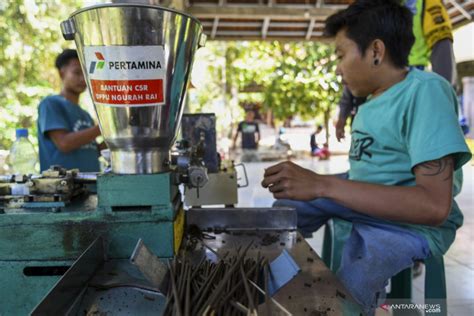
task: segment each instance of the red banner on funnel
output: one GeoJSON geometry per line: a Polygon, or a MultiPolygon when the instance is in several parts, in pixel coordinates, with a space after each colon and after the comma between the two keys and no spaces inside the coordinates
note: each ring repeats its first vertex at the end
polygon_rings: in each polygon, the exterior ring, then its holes
{"type": "Polygon", "coordinates": [[[98,80],[92,79],[91,84],[92,96],[94,101],[99,103],[115,105],[144,105],[162,103],[164,102],[163,85],[163,79],[137,80],[98,80]]]}

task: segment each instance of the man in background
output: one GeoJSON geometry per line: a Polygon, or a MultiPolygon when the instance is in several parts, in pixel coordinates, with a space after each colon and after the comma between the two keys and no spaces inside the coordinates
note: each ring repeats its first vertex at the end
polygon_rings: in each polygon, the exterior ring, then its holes
{"type": "Polygon", "coordinates": [[[316,156],[318,151],[320,148],[317,143],[317,138],[320,133],[321,133],[323,128],[322,125],[317,125],[316,130],[311,134],[310,139],[311,154],[312,156],[316,156]]]}
{"type": "Polygon", "coordinates": [[[79,106],[79,97],[87,88],[76,50],[66,49],[57,57],[55,65],[58,70],[62,83],[62,88],[60,94],[47,97],[40,102],[38,110],[38,120],[37,124],[39,145],[40,166],[41,172],[53,165],[59,165],[67,169],[73,169],[77,168],[82,172],[100,172],[98,146],[95,140],[101,133],[99,128],[88,113],[79,106]]]}
{"type": "Polygon", "coordinates": [[[321,160],[325,160],[329,159],[330,154],[327,143],[324,143],[322,147],[319,147],[317,143],[317,139],[318,135],[322,132],[323,128],[322,125],[317,125],[315,132],[312,133],[310,138],[311,154],[312,157],[317,157],[321,160]]]}
{"type": "Polygon", "coordinates": [[[259,126],[257,122],[255,122],[255,112],[250,110],[246,112],[245,120],[239,123],[238,127],[233,140],[233,148],[236,148],[237,139],[240,133],[241,137],[241,146],[243,151],[241,160],[244,162],[254,161],[258,161],[259,159],[257,154],[258,144],[260,140],[260,135],[259,126]]]}

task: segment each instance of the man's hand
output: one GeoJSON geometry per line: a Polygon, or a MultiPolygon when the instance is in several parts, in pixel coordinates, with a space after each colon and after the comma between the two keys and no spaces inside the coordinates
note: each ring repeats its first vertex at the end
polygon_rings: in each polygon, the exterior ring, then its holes
{"type": "Polygon", "coordinates": [[[339,118],[336,123],[335,125],[336,133],[336,137],[339,142],[343,139],[345,138],[345,126],[346,120],[344,120],[341,118],[339,118]]]}
{"type": "Polygon", "coordinates": [[[102,150],[108,149],[108,147],[106,143],[105,142],[104,140],[102,143],[101,141],[101,143],[97,145],[97,148],[99,152],[102,150]]]}
{"type": "Polygon", "coordinates": [[[264,178],[261,183],[264,188],[268,188],[273,194],[274,198],[279,199],[287,199],[308,201],[320,197],[322,188],[321,181],[324,177],[309,170],[301,167],[291,162],[286,161],[265,169],[264,178]]]}

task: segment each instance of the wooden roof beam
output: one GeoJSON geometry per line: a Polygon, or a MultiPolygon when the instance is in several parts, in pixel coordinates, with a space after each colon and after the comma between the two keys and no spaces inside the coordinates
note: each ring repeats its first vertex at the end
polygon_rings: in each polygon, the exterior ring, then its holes
{"type": "MultiPolygon", "coordinates": [[[[317,7],[317,2],[316,4],[302,3],[296,3],[292,4],[288,3],[278,3],[273,0],[268,0],[267,4],[262,5],[260,1],[251,3],[244,3],[226,2],[225,7],[242,8],[251,8],[266,7],[287,8],[310,9],[319,8],[326,9],[339,10],[347,8],[348,4],[327,4],[322,0],[321,7],[317,7]]],[[[214,0],[210,2],[203,2],[193,3],[190,7],[201,8],[218,7],[220,3],[216,3],[214,0]]]]}
{"type": "Polygon", "coordinates": [[[211,39],[214,39],[216,36],[218,28],[219,20],[219,19],[220,18],[216,17],[213,22],[211,34],[211,39]]]}
{"type": "Polygon", "coordinates": [[[305,38],[307,40],[311,39],[312,35],[316,20],[315,18],[311,18],[305,38]]]}
{"type": "Polygon", "coordinates": [[[455,9],[456,7],[456,11],[457,10],[469,20],[472,20],[472,16],[465,10],[463,6],[459,4],[456,0],[448,0],[448,2],[452,4],[455,9]]]}
{"type": "Polygon", "coordinates": [[[268,29],[270,24],[270,18],[268,17],[266,17],[263,22],[262,29],[262,37],[264,40],[267,36],[268,29]]]}
{"type": "Polygon", "coordinates": [[[336,12],[336,10],[327,8],[319,8],[303,9],[292,7],[293,8],[271,7],[234,7],[226,6],[222,7],[214,6],[205,7],[192,5],[194,6],[189,7],[187,11],[198,18],[207,18],[212,19],[216,17],[222,18],[239,19],[263,19],[269,16],[272,20],[276,19],[291,20],[297,20],[315,18],[319,18],[323,19],[336,12]]]}

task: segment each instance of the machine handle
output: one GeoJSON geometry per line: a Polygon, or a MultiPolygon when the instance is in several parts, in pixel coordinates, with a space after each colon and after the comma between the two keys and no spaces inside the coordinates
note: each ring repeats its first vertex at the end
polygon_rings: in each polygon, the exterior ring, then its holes
{"type": "Polygon", "coordinates": [[[239,188],[248,187],[249,183],[249,182],[245,166],[243,163],[239,163],[234,165],[235,170],[237,171],[237,167],[240,166],[242,167],[244,174],[245,182],[246,183],[242,185],[238,183],[238,179],[239,180],[242,178],[237,178],[237,187],[239,188]]]}
{"type": "Polygon", "coordinates": [[[73,20],[69,19],[64,21],[60,23],[60,25],[63,36],[65,40],[74,40],[74,35],[75,37],[76,29],[73,20]]]}

